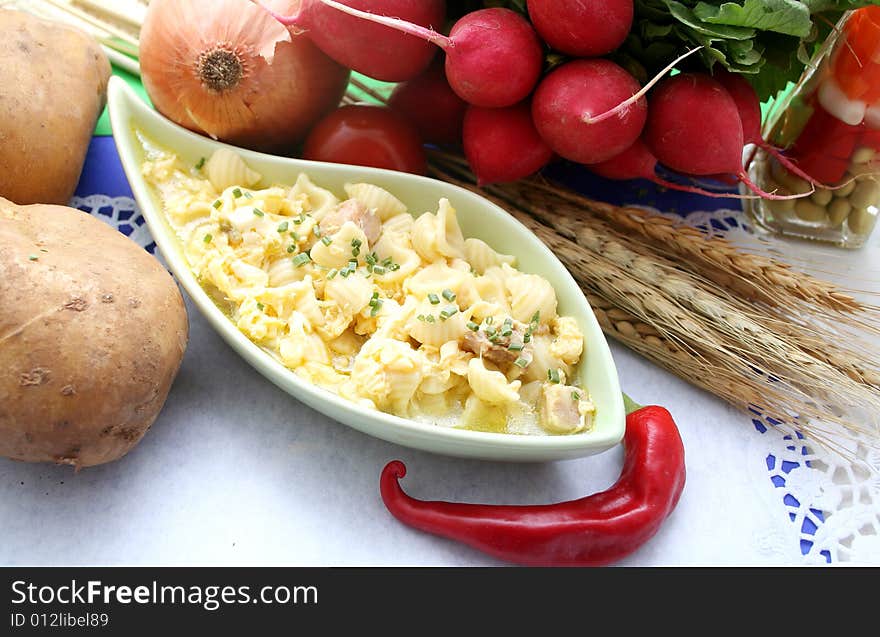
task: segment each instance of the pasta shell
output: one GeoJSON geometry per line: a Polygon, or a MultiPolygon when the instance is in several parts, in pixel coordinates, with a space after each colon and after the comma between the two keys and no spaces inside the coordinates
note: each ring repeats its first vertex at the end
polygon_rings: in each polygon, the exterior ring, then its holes
{"type": "Polygon", "coordinates": [[[424,213],[416,219],[412,232],[412,242],[415,249],[424,260],[431,262],[447,258],[464,258],[464,239],[457,221],[456,212],[447,199],[443,198],[440,202],[437,213],[424,213]]]}
{"type": "Polygon", "coordinates": [[[515,257],[510,255],[504,255],[497,252],[482,240],[474,238],[469,238],[464,241],[464,251],[465,259],[477,274],[483,274],[489,267],[499,266],[503,263],[513,266],[516,262],[515,257]]]}
{"type": "Polygon", "coordinates": [[[398,199],[381,187],[367,183],[356,183],[354,184],[346,184],[344,188],[349,197],[358,201],[368,209],[373,209],[383,222],[393,217],[407,212],[406,206],[398,199]]]}
{"type": "Polygon", "coordinates": [[[231,149],[222,148],[215,151],[205,164],[205,172],[210,182],[218,192],[222,192],[228,188],[235,186],[243,186],[248,188],[258,183],[263,178],[259,173],[250,169],[241,157],[231,149]]]}
{"type": "Polygon", "coordinates": [[[523,323],[530,323],[537,313],[540,323],[548,323],[556,317],[557,305],[556,293],[551,284],[545,279],[539,276],[521,273],[507,265],[503,265],[502,270],[505,274],[505,283],[510,299],[511,317],[523,323]]]}
{"type": "Polygon", "coordinates": [[[305,173],[301,173],[288,194],[288,198],[303,201],[303,208],[313,217],[318,221],[331,210],[333,210],[339,203],[339,199],[330,191],[319,187],[314,184],[305,173]]]}
{"type": "Polygon", "coordinates": [[[337,276],[325,283],[324,290],[324,298],[335,302],[349,317],[357,314],[367,306],[373,292],[373,285],[359,272],[355,272],[347,277],[337,276]]]}
{"type": "Polygon", "coordinates": [[[482,401],[492,404],[504,404],[519,401],[519,396],[518,390],[522,384],[518,379],[508,384],[506,377],[500,372],[487,369],[480,358],[472,358],[468,364],[468,382],[475,395],[482,401]]]}

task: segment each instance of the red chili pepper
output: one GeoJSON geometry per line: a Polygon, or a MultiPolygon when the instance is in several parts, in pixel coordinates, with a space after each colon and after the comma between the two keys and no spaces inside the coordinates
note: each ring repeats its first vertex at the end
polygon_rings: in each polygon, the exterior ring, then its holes
{"type": "Polygon", "coordinates": [[[421,530],[458,541],[504,560],[529,566],[601,566],[614,562],[632,553],[653,536],[677,504],[685,482],[684,448],[677,428],[669,412],[660,406],[646,406],[628,414],[624,439],[625,457],[621,477],[607,490],[581,499],[549,505],[492,505],[423,501],[412,498],[401,489],[399,481],[407,472],[401,461],[390,461],[382,471],[380,482],[381,495],[388,510],[402,522],[421,530]]]}

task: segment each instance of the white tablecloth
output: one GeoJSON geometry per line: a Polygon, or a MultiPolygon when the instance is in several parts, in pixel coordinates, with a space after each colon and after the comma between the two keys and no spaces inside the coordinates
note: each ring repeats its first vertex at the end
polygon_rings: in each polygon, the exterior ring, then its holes
{"type": "MultiPolygon", "coordinates": [[[[413,451],[365,436],[312,411],[266,381],[227,347],[190,305],[191,340],[179,375],[162,414],[141,443],[120,461],[75,473],[71,468],[0,461],[0,564],[61,564],[448,565],[497,565],[496,561],[470,549],[402,526],[385,510],[378,493],[378,474],[387,461],[402,458],[410,469],[403,487],[419,498],[502,503],[541,503],[580,497],[613,484],[621,467],[621,447],[586,459],[540,464],[507,464],[455,459],[413,451]]],[[[624,561],[622,565],[783,565],[849,562],[880,565],[880,481],[876,476],[817,459],[801,440],[791,440],[660,369],[619,345],[611,344],[624,389],[638,402],[663,404],[672,412],[681,430],[687,453],[687,484],[677,509],[648,544],[624,561]]],[[[869,247],[840,260],[868,281],[860,287],[880,292],[880,230],[869,247]]]]}

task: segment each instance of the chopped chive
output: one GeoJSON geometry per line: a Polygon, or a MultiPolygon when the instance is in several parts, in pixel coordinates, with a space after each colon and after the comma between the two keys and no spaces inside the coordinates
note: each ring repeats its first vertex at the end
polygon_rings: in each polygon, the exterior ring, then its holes
{"type": "Polygon", "coordinates": [[[375,274],[380,275],[384,275],[386,271],[385,267],[380,266],[376,265],[378,266],[373,266],[372,271],[375,274]]]}
{"type": "Polygon", "coordinates": [[[445,308],[441,314],[445,314],[447,318],[448,318],[458,313],[459,309],[456,305],[450,305],[445,308]]]}
{"type": "Polygon", "coordinates": [[[31,261],[35,261],[39,259],[40,258],[36,255],[32,254],[28,256],[28,259],[31,261]]]}
{"type": "Polygon", "coordinates": [[[300,267],[304,265],[310,261],[310,255],[306,252],[295,255],[292,260],[295,267],[300,267]]]}
{"type": "Polygon", "coordinates": [[[523,342],[525,343],[529,343],[531,340],[531,334],[527,332],[523,337],[523,342]]]}
{"type": "Polygon", "coordinates": [[[378,262],[378,258],[375,252],[370,252],[365,258],[366,263],[371,266],[373,266],[378,262]]]}
{"type": "Polygon", "coordinates": [[[524,349],[524,345],[522,343],[512,342],[508,345],[508,350],[513,351],[521,351],[524,349]]]}
{"type": "Polygon", "coordinates": [[[327,277],[325,277],[329,280],[331,280],[335,278],[339,272],[340,271],[335,268],[333,268],[327,273],[327,277]]]}
{"type": "Polygon", "coordinates": [[[294,224],[299,225],[303,223],[305,219],[305,215],[301,214],[294,218],[293,220],[294,224]]]}
{"type": "Polygon", "coordinates": [[[253,210],[254,215],[261,217],[262,217],[266,214],[263,211],[258,208],[255,207],[253,210]]]}
{"type": "Polygon", "coordinates": [[[528,366],[530,362],[527,358],[523,357],[519,357],[515,360],[514,364],[520,368],[524,368],[528,366]]]}
{"type": "Polygon", "coordinates": [[[332,242],[331,238],[327,236],[322,236],[321,241],[325,246],[329,246],[332,242]]]}
{"type": "Polygon", "coordinates": [[[359,256],[360,252],[360,248],[359,247],[356,247],[352,248],[352,255],[356,257],[359,256]]]}
{"type": "Polygon", "coordinates": [[[429,314],[429,315],[426,316],[426,321],[429,323],[433,323],[435,322],[435,318],[434,316],[429,314]]]}
{"type": "Polygon", "coordinates": [[[495,336],[497,331],[494,327],[488,327],[484,329],[486,333],[489,337],[495,336]]]}
{"type": "Polygon", "coordinates": [[[203,241],[206,243],[210,243],[212,240],[213,239],[212,234],[208,233],[204,235],[203,241]]]}
{"type": "Polygon", "coordinates": [[[353,238],[351,241],[351,247],[354,248],[358,248],[362,245],[362,241],[361,240],[357,238],[353,238]]]}
{"type": "Polygon", "coordinates": [[[250,191],[245,191],[244,193],[244,197],[247,199],[252,199],[253,197],[253,196],[250,191]]]}
{"type": "Polygon", "coordinates": [[[201,170],[204,165],[206,161],[206,157],[201,157],[195,165],[195,169],[197,170],[201,170]]]}
{"type": "Polygon", "coordinates": [[[389,267],[390,270],[392,271],[396,271],[400,269],[400,264],[394,263],[392,263],[389,267]]]}
{"type": "Polygon", "coordinates": [[[344,278],[348,278],[348,277],[352,272],[352,271],[346,268],[340,271],[340,275],[344,278]]]}
{"type": "Polygon", "coordinates": [[[265,307],[261,302],[257,302],[257,308],[261,311],[262,311],[266,308],[265,307]]]}
{"type": "Polygon", "coordinates": [[[390,267],[393,263],[393,259],[390,257],[386,257],[386,258],[382,260],[381,265],[385,267],[390,267]]]}
{"type": "Polygon", "coordinates": [[[287,221],[283,221],[285,222],[280,223],[277,229],[278,233],[283,233],[288,231],[289,225],[287,221]]]}
{"type": "Polygon", "coordinates": [[[455,300],[456,298],[456,294],[449,289],[445,289],[442,291],[442,295],[447,301],[451,302],[455,300]]]}
{"type": "Polygon", "coordinates": [[[289,232],[289,234],[293,240],[298,242],[300,238],[298,234],[294,231],[289,232]]]}
{"type": "Polygon", "coordinates": [[[319,225],[315,225],[313,228],[313,232],[314,236],[319,238],[322,236],[322,232],[319,225]]]}
{"type": "Polygon", "coordinates": [[[371,300],[371,304],[372,310],[371,308],[370,316],[372,317],[376,316],[379,312],[381,308],[383,303],[381,299],[376,299],[375,305],[371,300]]]}
{"type": "Polygon", "coordinates": [[[572,395],[571,393],[572,398],[574,401],[578,401],[581,399],[581,395],[580,393],[576,391],[572,391],[572,395]]]}
{"type": "Polygon", "coordinates": [[[488,325],[492,325],[494,318],[491,316],[490,316],[485,319],[485,323],[488,325]]]}
{"type": "Polygon", "coordinates": [[[416,317],[418,321],[425,322],[426,318],[424,314],[420,314],[416,317]]]}
{"type": "Polygon", "coordinates": [[[473,321],[469,321],[466,325],[468,329],[475,332],[479,330],[479,325],[473,321]]]}
{"type": "Polygon", "coordinates": [[[287,251],[290,255],[291,254],[297,251],[297,246],[293,244],[292,244],[288,246],[287,251]]]}
{"type": "Polygon", "coordinates": [[[436,305],[440,303],[440,300],[437,294],[431,293],[430,292],[427,296],[428,299],[431,304],[436,305]]]}
{"type": "Polygon", "coordinates": [[[494,334],[491,336],[489,336],[489,341],[494,344],[496,344],[500,341],[500,336],[498,334],[494,334]]]}
{"type": "Polygon", "coordinates": [[[548,374],[548,379],[551,383],[558,384],[561,382],[559,369],[554,368],[548,369],[547,376],[548,374]]]}
{"type": "Polygon", "coordinates": [[[540,320],[540,310],[536,310],[536,311],[532,317],[530,322],[533,323],[538,323],[540,320]]]}
{"type": "Polygon", "coordinates": [[[235,198],[239,198],[242,196],[242,192],[239,187],[238,189],[237,187],[233,189],[232,193],[235,198]]]}
{"type": "Polygon", "coordinates": [[[222,201],[218,199],[216,200],[215,200],[213,204],[213,208],[218,209],[222,206],[222,201]]]}

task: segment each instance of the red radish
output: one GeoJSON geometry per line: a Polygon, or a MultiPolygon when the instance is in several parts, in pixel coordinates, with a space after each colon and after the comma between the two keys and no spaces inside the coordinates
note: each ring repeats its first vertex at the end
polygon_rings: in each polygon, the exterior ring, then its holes
{"type": "Polygon", "coordinates": [[[625,70],[607,59],[572,60],[552,71],[539,84],[532,101],[532,116],[539,134],[558,155],[578,163],[593,164],[610,159],[630,147],[641,134],[647,115],[646,100],[642,97],[619,112],[616,116],[607,118],[600,122],[587,121],[593,114],[602,113],[628,99],[640,90],[639,83],[625,70]]]}
{"type": "Polygon", "coordinates": [[[427,70],[412,80],[397,85],[389,97],[388,104],[392,109],[407,118],[416,128],[425,142],[446,145],[460,144],[461,140],[463,120],[467,105],[450,87],[444,72],[444,60],[438,56],[431,64],[427,70]]]}
{"type": "Polygon", "coordinates": [[[339,3],[320,0],[301,0],[297,11],[292,15],[284,17],[272,11],[271,0],[260,0],[260,4],[267,8],[273,16],[286,26],[294,26],[307,32],[309,37],[323,52],[341,65],[378,80],[396,82],[409,80],[425,70],[436,50],[422,38],[413,36],[374,21],[367,21],[343,12],[340,8],[374,12],[403,19],[425,28],[441,26],[445,19],[445,0],[345,0],[339,3]]]}
{"type": "Polygon", "coordinates": [[[587,2],[580,0],[528,0],[527,4],[529,19],[543,40],[554,49],[575,57],[596,57],[606,55],[620,46],[631,30],[634,11],[633,0],[606,0],[587,2]]]}
{"type": "Polygon", "coordinates": [[[543,49],[540,39],[528,21],[512,10],[500,8],[490,8],[469,13],[458,20],[451,30],[446,49],[446,73],[450,84],[457,94],[470,104],[490,108],[510,106],[526,98],[532,91],[540,78],[543,62],[543,49]]]}
{"type": "MultiPolygon", "coordinates": [[[[526,98],[531,92],[541,75],[543,63],[543,49],[541,41],[529,22],[518,13],[504,8],[491,8],[474,11],[466,14],[456,22],[448,37],[430,28],[401,19],[357,9],[333,0],[307,0],[306,7],[321,5],[321,15],[329,8],[361,19],[365,22],[388,27],[435,44],[446,52],[445,68],[448,81],[455,92],[470,104],[494,108],[512,105],[526,98]]],[[[367,41],[364,51],[351,45],[349,34],[339,34],[337,28],[334,37],[341,38],[335,45],[368,58],[375,42],[367,41]]],[[[289,18],[276,17],[285,24],[302,22],[301,18],[296,15],[289,18]]],[[[391,13],[384,4],[364,1],[359,4],[374,4],[385,13],[391,13]]],[[[317,42],[319,47],[324,48],[322,42],[317,42]]],[[[325,49],[331,57],[337,58],[325,49]]]]}
{"type": "Polygon", "coordinates": [[[698,73],[683,73],[663,80],[653,91],[644,136],[646,145],[658,160],[667,167],[687,175],[703,176],[724,173],[733,174],[752,191],[765,198],[772,199],[801,198],[804,194],[781,196],[765,192],[752,182],[743,168],[742,161],[744,142],[743,129],[735,101],[721,84],[706,74],[698,73]]]}
{"type": "Polygon", "coordinates": [[[753,144],[772,155],[786,168],[792,173],[814,185],[826,187],[798,167],[778,149],[764,140],[761,133],[761,116],[760,102],[754,90],[747,80],[740,75],[728,71],[719,67],[713,74],[714,78],[726,89],[733,99],[737,107],[742,124],[745,144],[753,144]]]}
{"type": "Polygon", "coordinates": [[[541,138],[533,125],[529,103],[525,101],[516,105],[499,109],[489,109],[469,105],[464,119],[463,144],[465,155],[481,186],[493,183],[514,181],[532,174],[544,167],[553,158],[553,152],[541,138]]]}
{"type": "Polygon", "coordinates": [[[637,139],[632,145],[621,153],[610,159],[603,162],[586,166],[590,171],[608,179],[618,180],[645,179],[665,188],[698,194],[703,196],[715,198],[752,198],[731,193],[710,191],[697,187],[668,181],[658,176],[656,172],[658,161],[641,139],[637,139]]]}

